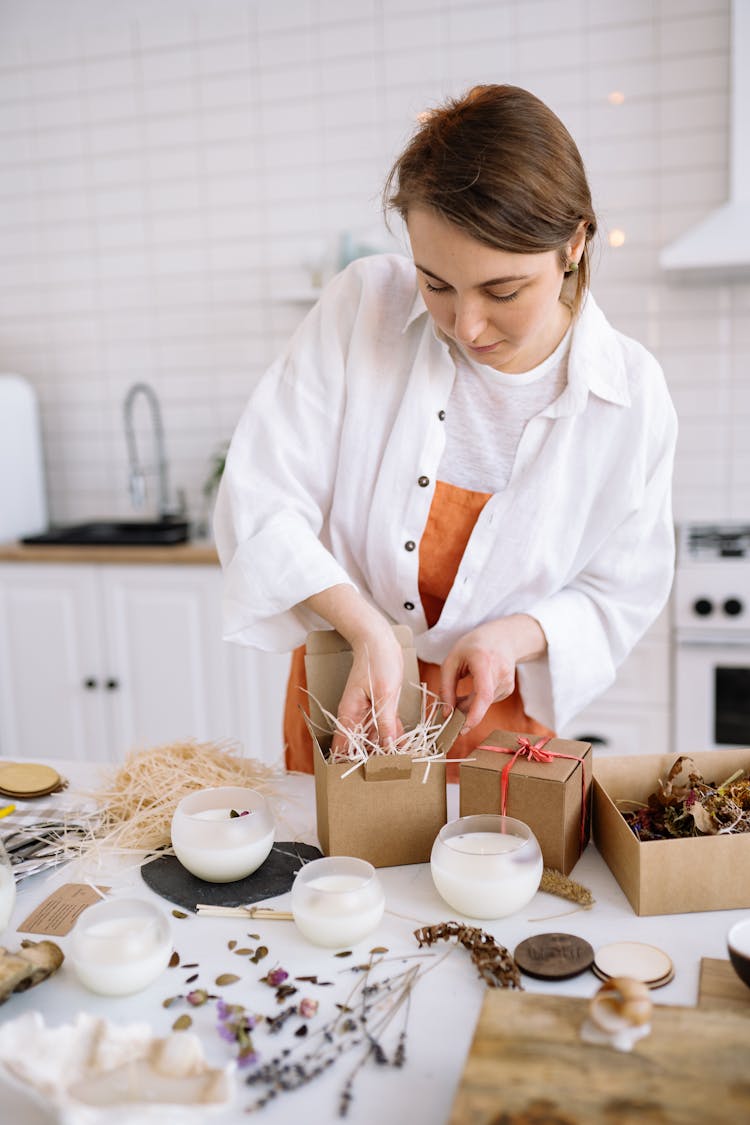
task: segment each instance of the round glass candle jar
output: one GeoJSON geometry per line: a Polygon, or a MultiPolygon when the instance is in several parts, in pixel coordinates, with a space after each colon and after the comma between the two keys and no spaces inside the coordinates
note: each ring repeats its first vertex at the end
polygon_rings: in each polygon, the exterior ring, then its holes
{"type": "Polygon", "coordinates": [[[364,860],[351,857],[335,856],[314,860],[304,865],[295,878],[291,893],[291,904],[294,920],[300,932],[315,945],[332,948],[354,944],[372,932],[381,921],[385,906],[385,895],[380,881],[373,866],[364,860]]]}
{"type": "Polygon", "coordinates": [[[537,892],[543,872],[543,858],[537,839],[527,824],[510,817],[490,814],[469,816],[449,822],[442,828],[433,845],[430,862],[433,881],[438,892],[448,905],[465,916],[478,919],[497,919],[514,913],[523,908],[537,892]]]}
{"type": "Polygon", "coordinates": [[[183,798],[176,807],[171,824],[172,847],[180,863],[195,876],[209,882],[223,883],[241,879],[258,869],[270,853],[275,838],[275,826],[265,798],[257,791],[250,788],[227,786],[202,789],[183,798]]]}
{"type": "Polygon", "coordinates": [[[132,994],[146,988],[166,969],[172,952],[172,938],[169,920],[157,906],[142,899],[112,899],[102,901],[86,908],[77,919],[72,935],[68,958],[78,979],[90,990],[101,995],[115,996],[132,994]]]}
{"type": "Polygon", "coordinates": [[[750,988],[750,916],[735,923],[729,930],[727,937],[727,945],[730,961],[738,977],[750,988]]]}
{"type": "Polygon", "coordinates": [[[15,906],[16,896],[15,878],[12,869],[9,857],[4,846],[0,842],[0,934],[5,929],[9,922],[15,906]]]}

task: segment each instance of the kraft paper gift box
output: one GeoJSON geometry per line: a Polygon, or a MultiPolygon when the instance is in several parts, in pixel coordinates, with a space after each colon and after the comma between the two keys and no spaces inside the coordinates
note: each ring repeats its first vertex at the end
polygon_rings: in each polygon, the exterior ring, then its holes
{"type": "Polygon", "coordinates": [[[488,813],[498,814],[503,810],[503,771],[508,768],[505,814],[526,823],[533,831],[541,847],[545,866],[569,874],[579,858],[589,838],[592,771],[591,743],[555,738],[548,740],[542,748],[544,753],[554,755],[550,761],[535,761],[516,753],[520,740],[527,740],[533,748],[540,742],[539,736],[505,731],[496,731],[483,740],[482,746],[491,746],[510,751],[505,753],[479,748],[472,751],[471,758],[460,765],[460,816],[488,813]]]}
{"type": "MultiPolygon", "coordinates": [[[[311,632],[307,637],[305,663],[310,705],[309,728],[313,738],[317,825],[319,843],[325,855],[347,855],[364,859],[377,867],[428,862],[435,837],[447,820],[445,765],[440,762],[413,762],[406,754],[375,755],[353,771],[351,762],[331,763],[330,750],[333,732],[324,711],[335,716],[354,658],[349,644],[335,631],[327,630],[311,632]]],[[[411,630],[405,626],[394,626],[394,632],[403,649],[404,673],[398,712],[405,730],[411,730],[421,720],[423,695],[419,687],[418,663],[411,630]]],[[[446,754],[464,722],[464,716],[456,711],[444,728],[436,744],[436,750],[446,754]]]]}
{"type": "MultiPolygon", "coordinates": [[[[678,753],[621,756],[597,759],[594,769],[593,802],[593,834],[596,845],[637,915],[652,915],[750,908],[750,833],[709,835],[663,840],[640,841],[622,816],[620,809],[632,809],[634,802],[647,803],[659,780],[666,778],[678,753]]],[[[706,780],[720,784],[737,770],[750,771],[750,749],[708,751],[690,754],[689,759],[706,780]]]]}

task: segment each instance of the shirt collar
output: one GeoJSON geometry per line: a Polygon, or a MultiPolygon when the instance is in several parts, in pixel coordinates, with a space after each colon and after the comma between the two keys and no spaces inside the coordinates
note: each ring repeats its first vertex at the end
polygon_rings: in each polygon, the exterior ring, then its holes
{"type": "MultiPolygon", "coordinates": [[[[614,331],[591,294],[587,292],[582,309],[573,328],[568,365],[568,385],[562,395],[543,412],[546,416],[563,416],[579,413],[584,407],[589,392],[616,405],[629,406],[631,402],[624,359],[614,331]]],[[[429,312],[418,288],[402,330],[403,333],[419,318],[429,312]]],[[[446,345],[445,339],[432,323],[436,337],[446,345]]]]}

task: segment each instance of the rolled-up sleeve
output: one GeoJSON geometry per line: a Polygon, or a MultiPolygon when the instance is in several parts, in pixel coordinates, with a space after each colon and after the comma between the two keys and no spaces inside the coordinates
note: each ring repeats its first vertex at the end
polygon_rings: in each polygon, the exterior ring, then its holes
{"type": "Polygon", "coordinates": [[[676,415],[659,370],[649,396],[651,400],[640,442],[632,441],[642,456],[643,491],[637,508],[626,513],[576,577],[564,588],[525,610],[539,621],[547,637],[548,650],[545,659],[518,666],[519,685],[527,713],[554,729],[560,729],[614,682],[618,668],[667,603],[673,578],[675,549],[671,491],[672,473],[677,433],[676,415]]]}
{"type": "Polygon", "coordinates": [[[356,297],[335,285],[303,321],[286,352],[263,376],[240,419],[230,446],[214,512],[214,530],[217,549],[224,572],[223,636],[228,640],[269,650],[285,651],[302,642],[310,628],[321,627],[321,619],[299,603],[322,590],[339,583],[352,583],[350,578],[325,545],[325,528],[337,467],[338,435],[345,397],[346,322],[356,297]]]}

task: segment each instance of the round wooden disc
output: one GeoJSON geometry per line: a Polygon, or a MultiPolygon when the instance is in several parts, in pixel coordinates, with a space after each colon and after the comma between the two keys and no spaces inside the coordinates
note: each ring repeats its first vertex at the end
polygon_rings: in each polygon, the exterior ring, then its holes
{"type": "MultiPolygon", "coordinates": [[[[662,977],[655,980],[644,982],[650,990],[657,989],[671,983],[675,975],[674,967],[669,972],[662,977]]],[[[596,977],[605,982],[612,979],[608,974],[602,972],[594,963],[591,967],[593,972],[596,977]]]]}
{"type": "Polygon", "coordinates": [[[595,968],[601,971],[608,978],[621,976],[635,979],[647,984],[661,980],[673,971],[673,965],[669,956],[663,951],[653,946],[641,943],[624,941],[609,944],[597,950],[594,961],[595,968]]]}
{"type": "Polygon", "coordinates": [[[525,939],[514,950],[514,958],[519,969],[528,976],[544,979],[561,980],[576,976],[590,968],[594,960],[594,950],[588,942],[577,936],[565,933],[545,933],[525,939]]]}
{"type": "Polygon", "coordinates": [[[0,792],[8,796],[21,798],[46,795],[52,792],[60,785],[61,779],[59,774],[51,767],[45,765],[33,763],[17,763],[0,767],[0,792]]]}

